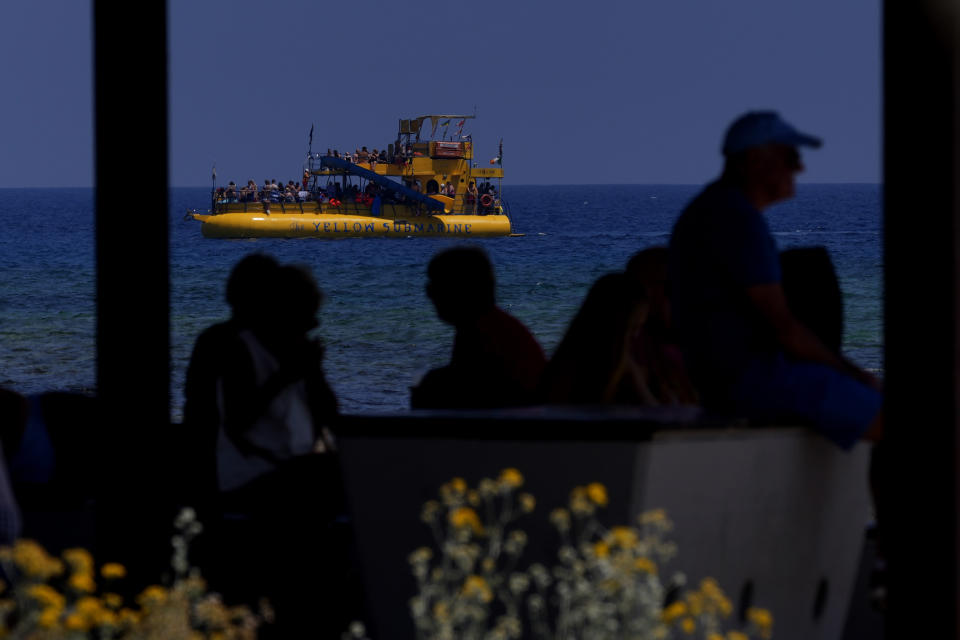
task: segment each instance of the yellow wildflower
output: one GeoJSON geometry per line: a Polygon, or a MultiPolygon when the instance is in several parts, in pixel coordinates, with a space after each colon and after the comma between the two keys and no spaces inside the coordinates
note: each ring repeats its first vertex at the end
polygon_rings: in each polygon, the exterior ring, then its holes
{"type": "Polygon", "coordinates": [[[200,575],[193,574],[183,579],[179,583],[179,588],[187,597],[201,596],[206,593],[207,583],[200,575]]]}
{"type": "Polygon", "coordinates": [[[638,518],[641,524],[648,525],[665,523],[668,522],[665,510],[661,508],[643,512],[638,518]]]}
{"type": "Polygon", "coordinates": [[[93,616],[102,609],[102,604],[96,597],[86,596],[77,600],[74,606],[74,611],[85,616],[93,616]]]}
{"type": "Polygon", "coordinates": [[[746,612],[747,618],[757,629],[761,637],[767,638],[771,635],[773,620],[772,614],[768,610],[751,606],[746,612]]]}
{"type": "Polygon", "coordinates": [[[534,510],[536,502],[534,496],[528,493],[521,493],[519,496],[519,503],[522,511],[526,513],[530,513],[534,510]]]}
{"type": "Polygon", "coordinates": [[[147,607],[154,604],[161,604],[166,602],[168,595],[167,591],[162,587],[157,585],[153,585],[146,588],[141,594],[137,596],[137,602],[143,607],[147,607]]]}
{"type": "Polygon", "coordinates": [[[594,482],[588,485],[586,488],[587,495],[592,502],[599,506],[606,506],[608,502],[607,488],[603,484],[594,482]]]}
{"type": "Polygon", "coordinates": [[[119,623],[131,626],[137,625],[142,617],[140,613],[128,608],[122,608],[118,613],[119,623]]]}
{"type": "Polygon", "coordinates": [[[64,620],[64,628],[75,631],[85,631],[89,630],[91,625],[87,618],[77,613],[70,613],[64,620]]]}
{"type": "Polygon", "coordinates": [[[724,640],[723,636],[721,634],[714,632],[712,632],[707,635],[705,640],[724,640]]]}
{"type": "Polygon", "coordinates": [[[689,617],[685,617],[681,622],[681,628],[683,632],[689,635],[692,635],[696,629],[696,624],[693,618],[689,617]]]}
{"type": "Polygon", "coordinates": [[[450,486],[452,490],[458,493],[465,493],[467,490],[467,484],[463,478],[458,477],[451,479],[450,486]]]}
{"type": "Polygon", "coordinates": [[[89,573],[75,573],[70,576],[68,583],[71,589],[80,592],[91,593],[96,590],[96,585],[93,579],[89,573]]]}
{"type": "Polygon", "coordinates": [[[106,579],[123,579],[126,575],[126,569],[122,564],[116,563],[106,563],[101,568],[101,576],[106,579]]]}
{"type": "Polygon", "coordinates": [[[570,526],[570,515],[568,511],[561,508],[557,508],[552,511],[549,517],[550,521],[556,528],[562,532],[569,530],[570,526]]]}
{"type": "Polygon", "coordinates": [[[577,486],[572,490],[570,498],[570,509],[574,514],[581,515],[588,515],[594,511],[594,506],[589,497],[586,487],[577,486]]]}
{"type": "Polygon", "coordinates": [[[434,500],[430,500],[423,504],[423,508],[421,514],[421,520],[427,523],[431,523],[435,521],[440,511],[440,506],[438,502],[434,500]]]}
{"type": "Polygon", "coordinates": [[[485,603],[490,602],[493,598],[493,592],[486,580],[482,577],[477,575],[469,575],[464,583],[461,592],[467,598],[475,597],[485,603]]]}
{"type": "Polygon", "coordinates": [[[688,592],[686,595],[687,605],[691,615],[697,616],[704,612],[704,598],[699,592],[688,592]]]}
{"type": "Polygon", "coordinates": [[[47,628],[55,628],[58,624],[62,609],[54,607],[46,607],[41,612],[37,619],[37,624],[42,627],[47,628]]]}
{"type": "Polygon", "coordinates": [[[468,528],[472,529],[475,534],[481,535],[483,532],[483,527],[476,512],[472,508],[466,507],[459,507],[450,512],[449,517],[449,522],[457,529],[461,529],[468,528]]]}
{"type": "Polygon", "coordinates": [[[625,549],[632,548],[638,542],[638,537],[637,533],[632,527],[624,526],[615,526],[610,531],[610,536],[612,543],[625,549]]]}
{"type": "Polygon", "coordinates": [[[21,539],[16,542],[11,553],[12,560],[21,571],[30,577],[34,577],[44,580],[62,574],[64,570],[64,564],[59,560],[52,557],[35,541],[27,539],[21,539]]]}
{"type": "Polygon", "coordinates": [[[727,633],[727,640],[749,640],[749,636],[745,633],[738,631],[732,630],[727,633]]]}
{"type": "Polygon", "coordinates": [[[118,609],[122,606],[123,602],[123,598],[119,594],[113,593],[105,593],[103,596],[103,601],[106,606],[112,609],[118,609]]]}
{"type": "Polygon", "coordinates": [[[408,557],[409,564],[423,564],[428,563],[433,556],[433,551],[428,547],[421,547],[412,552],[408,557]]]}
{"type": "Polygon", "coordinates": [[[196,604],[194,608],[194,612],[198,620],[202,622],[209,628],[221,628],[226,627],[229,623],[229,614],[227,609],[219,599],[214,597],[208,597],[196,604]]]}
{"type": "Polygon", "coordinates": [[[677,619],[687,614],[688,610],[686,604],[680,601],[674,602],[664,609],[661,615],[661,619],[665,624],[670,625],[677,619]]]}
{"type": "Polygon", "coordinates": [[[617,580],[612,578],[603,580],[600,584],[600,589],[610,594],[614,594],[618,592],[622,587],[621,583],[617,580]]]}
{"type": "Polygon", "coordinates": [[[523,475],[516,468],[507,468],[502,471],[498,479],[501,486],[510,489],[516,489],[523,485],[524,481],[523,475]]]}
{"type": "Polygon", "coordinates": [[[449,619],[449,607],[446,602],[438,602],[434,604],[433,612],[433,616],[437,621],[444,622],[449,619]]]}
{"type": "Polygon", "coordinates": [[[482,478],[478,486],[478,491],[481,497],[490,497],[496,494],[497,484],[492,480],[488,478],[482,478]]]}
{"type": "Polygon", "coordinates": [[[593,551],[594,555],[598,558],[605,558],[609,556],[609,547],[604,541],[599,541],[593,545],[593,551]]]}
{"type": "Polygon", "coordinates": [[[706,577],[701,580],[700,585],[700,590],[704,592],[704,594],[710,594],[718,592],[722,592],[721,588],[715,579],[711,577],[706,577]]]}
{"type": "Polygon", "coordinates": [[[44,607],[62,610],[65,604],[65,597],[58,592],[52,587],[46,584],[36,584],[28,587],[27,592],[28,597],[35,599],[44,607]]]}
{"type": "Polygon", "coordinates": [[[479,505],[480,501],[480,494],[475,490],[471,490],[467,492],[467,499],[468,503],[474,506],[479,505]]]}
{"type": "Polygon", "coordinates": [[[655,563],[648,558],[644,557],[639,557],[634,560],[633,567],[636,571],[643,571],[655,575],[658,573],[658,569],[655,563]]]}
{"type": "Polygon", "coordinates": [[[74,572],[88,573],[92,573],[94,564],[93,557],[86,549],[80,548],[72,548],[63,551],[62,556],[74,572]]]}
{"type": "Polygon", "coordinates": [[[118,617],[115,612],[104,609],[102,609],[97,612],[93,619],[94,626],[118,626],[118,617]]]}

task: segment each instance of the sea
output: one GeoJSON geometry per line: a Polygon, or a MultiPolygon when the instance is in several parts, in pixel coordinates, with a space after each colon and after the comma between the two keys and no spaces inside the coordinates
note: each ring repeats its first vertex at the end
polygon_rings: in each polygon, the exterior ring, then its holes
{"type": "MultiPolygon", "coordinates": [[[[251,252],[268,252],[282,262],[303,264],[312,270],[325,295],[317,333],[326,345],[325,371],[345,413],[386,413],[409,409],[409,390],[425,372],[448,361],[454,331],[438,319],[425,293],[426,266],[431,257],[444,248],[467,243],[483,247],[494,262],[499,304],[526,324],[550,355],[594,280],[608,272],[622,270],[635,251],[667,243],[674,220],[701,185],[505,185],[503,192],[518,237],[478,238],[205,239],[198,222],[183,220],[187,208],[208,209],[210,188],[172,188],[170,193],[171,373],[171,417],[176,422],[182,417],[184,376],[194,341],[203,329],[230,316],[223,292],[232,265],[251,252]]],[[[30,395],[53,390],[95,394],[95,273],[93,189],[52,188],[48,189],[0,189],[0,212],[4,230],[0,238],[0,386],[30,395]]],[[[881,186],[876,184],[799,184],[795,199],[772,206],[765,214],[780,249],[823,245],[834,262],[844,299],[844,350],[852,362],[883,375],[881,186]]]]}

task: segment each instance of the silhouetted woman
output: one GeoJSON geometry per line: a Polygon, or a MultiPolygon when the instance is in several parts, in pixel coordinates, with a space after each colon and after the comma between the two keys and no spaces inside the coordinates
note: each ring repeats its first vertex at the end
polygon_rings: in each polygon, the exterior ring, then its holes
{"type": "Polygon", "coordinates": [[[642,326],[648,314],[648,303],[642,289],[637,287],[622,273],[613,273],[602,276],[594,283],[544,372],[540,388],[542,400],[549,404],[657,404],[647,386],[646,373],[632,357],[629,348],[631,338],[642,326]]]}

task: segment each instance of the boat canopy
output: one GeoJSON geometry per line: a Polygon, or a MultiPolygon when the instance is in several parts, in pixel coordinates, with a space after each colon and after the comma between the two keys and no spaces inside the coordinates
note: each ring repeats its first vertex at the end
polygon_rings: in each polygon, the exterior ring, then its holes
{"type": "Polygon", "coordinates": [[[340,158],[329,156],[320,157],[321,167],[338,169],[353,175],[364,178],[376,184],[393,193],[401,194],[408,199],[421,203],[429,210],[444,210],[444,204],[440,201],[413,190],[393,180],[340,158]]]}

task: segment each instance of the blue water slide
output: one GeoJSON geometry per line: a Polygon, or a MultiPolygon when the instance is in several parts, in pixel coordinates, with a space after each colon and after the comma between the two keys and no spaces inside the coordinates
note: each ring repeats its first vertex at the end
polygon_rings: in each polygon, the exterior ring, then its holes
{"type": "Polygon", "coordinates": [[[371,181],[389,191],[394,193],[401,194],[409,200],[421,203],[429,210],[438,210],[442,212],[445,205],[439,201],[407,187],[385,176],[380,175],[374,172],[342,159],[330,156],[320,157],[321,167],[339,169],[371,181]]]}

